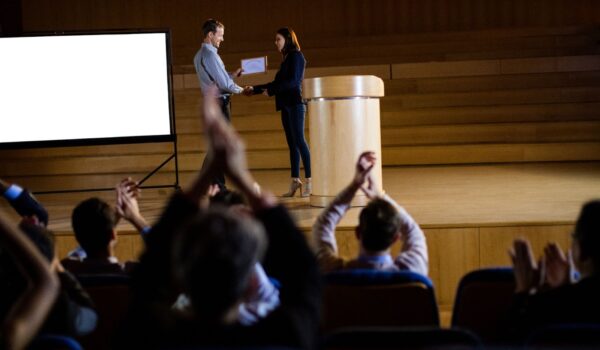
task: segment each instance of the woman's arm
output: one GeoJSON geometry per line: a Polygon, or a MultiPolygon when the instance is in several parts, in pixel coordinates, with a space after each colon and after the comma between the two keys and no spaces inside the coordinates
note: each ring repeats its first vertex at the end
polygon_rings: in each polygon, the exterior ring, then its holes
{"type": "Polygon", "coordinates": [[[272,82],[265,84],[253,86],[253,94],[259,94],[266,90],[270,96],[276,95],[284,91],[300,86],[304,75],[305,65],[305,60],[301,52],[296,51],[288,54],[275,78],[272,82]]]}

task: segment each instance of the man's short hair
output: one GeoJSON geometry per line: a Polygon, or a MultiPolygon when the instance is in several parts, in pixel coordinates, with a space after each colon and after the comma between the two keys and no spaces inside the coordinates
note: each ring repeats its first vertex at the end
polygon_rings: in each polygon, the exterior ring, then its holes
{"type": "Polygon", "coordinates": [[[361,212],[359,218],[359,225],[357,229],[360,235],[362,247],[371,252],[381,251],[389,248],[395,240],[396,236],[399,232],[401,227],[401,220],[397,209],[390,203],[383,199],[373,199],[361,212]]]}
{"type": "Polygon", "coordinates": [[[582,259],[591,259],[595,268],[595,269],[600,268],[600,200],[594,200],[586,203],[582,208],[575,227],[574,238],[578,241],[582,259]]]}
{"type": "Polygon", "coordinates": [[[117,221],[116,214],[109,204],[102,200],[94,197],[83,201],[76,206],[72,214],[72,225],[75,236],[78,242],[88,255],[105,250],[112,240],[113,232],[117,221]]]}
{"type": "Polygon", "coordinates": [[[266,238],[264,229],[260,223],[250,218],[237,217],[223,207],[217,206],[208,209],[206,213],[199,215],[183,228],[174,247],[174,265],[177,269],[176,274],[184,291],[189,295],[194,309],[203,318],[210,320],[219,320],[229,308],[242,298],[250,280],[255,263],[261,260],[266,248],[266,238]]]}
{"type": "Polygon", "coordinates": [[[203,35],[204,39],[205,38],[209,35],[208,34],[212,32],[215,33],[219,27],[225,28],[224,27],[224,25],[220,22],[217,20],[212,18],[205,21],[202,27],[203,35]]]}

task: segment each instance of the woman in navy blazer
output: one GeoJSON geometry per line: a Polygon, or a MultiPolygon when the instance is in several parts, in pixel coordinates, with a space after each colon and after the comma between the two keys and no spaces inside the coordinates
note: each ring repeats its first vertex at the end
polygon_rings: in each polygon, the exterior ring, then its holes
{"type": "Polygon", "coordinates": [[[304,135],[304,127],[306,107],[301,95],[302,91],[301,86],[304,75],[306,61],[302,53],[296,35],[292,29],[285,27],[278,30],[275,37],[275,44],[278,50],[283,55],[283,60],[273,82],[265,84],[245,88],[246,95],[261,94],[271,96],[275,95],[276,110],[281,112],[281,118],[289,149],[291,168],[291,184],[288,192],[282,195],[286,197],[292,197],[298,189],[302,197],[308,197],[311,192],[311,178],[310,151],[304,135]],[[301,182],[299,174],[300,157],[303,163],[305,174],[305,181],[301,182]]]}

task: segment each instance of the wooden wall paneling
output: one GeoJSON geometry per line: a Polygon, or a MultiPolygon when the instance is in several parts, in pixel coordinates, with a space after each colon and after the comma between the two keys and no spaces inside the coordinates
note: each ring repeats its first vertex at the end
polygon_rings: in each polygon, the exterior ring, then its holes
{"type": "MultiPolygon", "coordinates": [[[[387,15],[382,19],[383,32],[387,34],[395,33],[395,24],[396,20],[395,16],[387,15]]],[[[391,0],[387,0],[382,7],[381,12],[385,14],[395,14],[395,4],[398,2],[391,0]]]]}
{"type": "MultiPolygon", "coordinates": [[[[382,21],[384,14],[379,6],[376,7],[372,6],[372,1],[368,0],[355,0],[359,2],[358,13],[355,14],[356,23],[360,23],[359,33],[368,33],[374,35],[379,35],[384,34],[383,30],[382,21]]],[[[384,0],[379,3],[386,1],[384,0]]]]}
{"type": "Polygon", "coordinates": [[[427,239],[430,270],[429,275],[435,285],[438,303],[444,305],[452,305],[458,283],[463,276],[470,271],[478,268],[480,264],[479,241],[479,228],[441,228],[439,229],[424,229],[427,239]]]}
{"type": "Polygon", "coordinates": [[[114,248],[115,250],[115,254],[121,262],[122,261],[133,260],[135,255],[134,252],[134,240],[138,237],[133,236],[135,235],[118,232],[117,235],[117,242],[114,248]]]}
{"type": "MultiPolygon", "coordinates": [[[[118,233],[118,240],[115,249],[115,255],[119,260],[121,262],[132,261],[136,261],[143,250],[143,241],[137,232],[125,232],[121,233],[118,233]]],[[[60,233],[55,236],[56,240],[55,239],[56,254],[59,259],[65,258],[69,252],[78,246],[76,239],[72,232],[67,232],[63,233],[60,233]]]]}
{"type": "Polygon", "coordinates": [[[257,50],[265,50],[272,47],[271,38],[278,27],[285,25],[294,27],[308,43],[325,38],[343,42],[354,36],[376,36],[406,33],[418,33],[449,30],[470,30],[484,28],[505,28],[516,25],[525,26],[545,26],[596,23],[600,20],[600,4],[586,0],[572,1],[543,0],[526,2],[514,0],[482,1],[472,0],[430,0],[424,1],[406,0],[398,1],[388,0],[376,1],[360,0],[319,2],[315,0],[296,2],[267,1],[256,7],[244,1],[213,2],[194,0],[92,0],[88,1],[58,0],[50,2],[39,0],[23,0],[23,26],[25,31],[91,30],[126,28],[170,27],[172,31],[175,62],[189,64],[195,48],[199,45],[201,37],[199,29],[203,21],[209,17],[218,18],[226,24],[226,42],[221,49],[222,53],[257,50]]]}
{"type": "Polygon", "coordinates": [[[73,11],[78,14],[73,18],[74,23],[72,25],[76,28],[89,28],[93,22],[92,17],[93,11],[86,11],[85,6],[85,1],[76,1],[71,4],[73,7],[73,11]]]}
{"type": "MultiPolygon", "coordinates": [[[[139,180],[146,176],[148,172],[134,171],[136,172],[128,172],[113,174],[105,174],[97,175],[93,174],[75,175],[38,175],[28,176],[24,175],[12,176],[2,176],[3,179],[12,182],[16,182],[24,186],[33,191],[69,190],[74,189],[99,188],[112,188],[123,178],[130,176],[135,180],[139,180]]],[[[144,183],[144,186],[159,185],[167,185],[175,183],[175,172],[163,171],[155,174],[144,183]]]]}
{"type": "MultiPolygon", "coordinates": [[[[349,260],[354,259],[358,256],[360,248],[360,244],[355,235],[354,227],[338,227],[335,234],[338,245],[338,250],[339,256],[345,259],[349,260]]],[[[311,242],[314,244],[311,236],[310,238],[311,242]]]]}
{"type": "Polygon", "coordinates": [[[432,16],[433,14],[433,30],[442,32],[447,30],[449,23],[447,15],[450,6],[449,2],[453,0],[440,0],[433,3],[432,16]]]}
{"type": "Polygon", "coordinates": [[[434,26],[433,24],[435,19],[433,10],[434,4],[437,0],[422,0],[421,3],[423,14],[420,25],[425,29],[424,32],[434,32],[434,26]]]}
{"type": "Polygon", "coordinates": [[[538,104],[511,106],[482,106],[452,107],[417,109],[406,109],[382,112],[382,123],[383,127],[418,125],[461,124],[467,124],[485,121],[491,123],[516,122],[596,120],[600,119],[600,103],[595,102],[587,103],[565,103],[555,105],[550,111],[546,104],[538,104]]]}
{"type": "Polygon", "coordinates": [[[38,160],[44,158],[62,158],[88,156],[110,156],[129,155],[144,154],[167,153],[173,149],[172,143],[145,143],[143,144],[123,144],[111,145],[81,146],[48,148],[44,148],[42,153],[39,148],[20,149],[12,150],[0,150],[0,159],[5,160],[17,160],[25,158],[38,160]]]}
{"type": "Polygon", "coordinates": [[[404,33],[409,32],[411,24],[410,22],[411,18],[410,7],[411,9],[411,3],[407,1],[399,1],[401,2],[396,2],[395,7],[395,14],[396,20],[395,33],[404,33]]]}
{"type": "Polygon", "coordinates": [[[117,243],[115,247],[115,254],[120,262],[131,261],[137,261],[144,247],[142,239],[137,231],[132,231],[129,230],[125,231],[119,231],[117,239],[118,239],[117,243]]]}
{"type": "Polygon", "coordinates": [[[473,4],[474,7],[475,5],[474,14],[475,17],[473,22],[475,28],[485,28],[490,25],[491,21],[492,14],[488,5],[487,7],[488,2],[476,1],[473,4]]]}
{"type": "Polygon", "coordinates": [[[36,30],[36,28],[48,26],[52,21],[53,13],[44,10],[38,7],[36,2],[32,0],[21,0],[22,17],[22,21],[23,31],[27,32],[31,32],[36,30]]]}
{"type": "Polygon", "coordinates": [[[600,142],[600,122],[571,122],[558,123],[510,123],[498,125],[494,124],[451,125],[437,126],[425,126],[382,129],[382,143],[383,147],[406,145],[430,145],[439,144],[443,145],[477,143],[534,143],[557,142],[570,142],[593,141],[600,142]]]}
{"type": "Polygon", "coordinates": [[[457,7],[456,15],[457,27],[460,31],[470,27],[470,22],[472,18],[472,13],[473,0],[459,0],[461,5],[457,7]]]}
{"type": "Polygon", "coordinates": [[[171,41],[172,51],[178,51],[181,47],[190,46],[197,42],[199,37],[197,33],[199,29],[193,21],[189,22],[184,20],[184,16],[196,16],[190,0],[172,0],[168,2],[159,1],[157,10],[159,14],[159,26],[165,28],[171,28],[171,41]],[[177,20],[178,12],[181,12],[181,18],[177,20]]]}
{"type": "Polygon", "coordinates": [[[565,72],[534,74],[480,76],[476,77],[436,78],[424,78],[398,79],[386,81],[386,92],[388,96],[406,93],[421,93],[482,91],[538,88],[551,87],[583,86],[596,85],[600,84],[600,70],[598,71],[575,72],[571,73],[565,72]]]}
{"type": "Polygon", "coordinates": [[[83,13],[88,13],[91,15],[90,22],[86,25],[90,29],[110,28],[110,23],[107,22],[107,18],[111,18],[110,14],[113,10],[109,4],[109,0],[93,0],[90,8],[86,8],[84,1],[79,3],[81,7],[76,11],[81,11],[73,16],[84,16],[83,13]]]}
{"type": "Polygon", "coordinates": [[[69,252],[77,247],[78,245],[77,241],[72,233],[55,233],[55,248],[56,256],[60,259],[66,257],[69,252]]]}
{"type": "Polygon", "coordinates": [[[523,2],[515,2],[514,5],[515,9],[514,10],[514,14],[513,14],[516,27],[517,26],[525,26],[527,22],[527,12],[523,2]]]}
{"type": "Polygon", "coordinates": [[[531,243],[535,257],[539,257],[543,251],[543,247],[549,242],[557,242],[563,250],[570,249],[570,234],[574,227],[571,225],[559,225],[551,226],[547,225],[545,226],[531,226],[485,227],[480,228],[480,259],[481,267],[506,266],[510,266],[511,264],[507,251],[512,247],[513,240],[520,237],[528,239],[531,243]]]}
{"type": "MultiPolygon", "coordinates": [[[[29,159],[23,159],[6,164],[5,174],[10,176],[21,175],[56,174],[108,174],[116,172],[128,172],[143,169],[147,169],[151,170],[165,160],[168,154],[153,154],[142,156],[137,155],[84,157],[53,159],[42,162],[33,162],[29,159]]],[[[165,169],[175,169],[172,165],[168,164],[165,169]]]]}
{"type": "MultiPolygon", "coordinates": [[[[327,1],[313,0],[321,4],[326,4],[323,20],[324,25],[323,32],[332,37],[348,37],[349,33],[346,25],[338,25],[347,20],[347,13],[346,0],[331,0],[327,1]]],[[[314,17],[306,16],[307,20],[314,17]]],[[[308,22],[312,26],[312,22],[308,22]]]]}
{"type": "Polygon", "coordinates": [[[600,160],[600,143],[585,143],[558,143],[536,144],[501,144],[426,146],[394,147],[385,147],[382,151],[385,166],[398,165],[450,164],[502,163],[558,161],[577,161],[600,160]]]}

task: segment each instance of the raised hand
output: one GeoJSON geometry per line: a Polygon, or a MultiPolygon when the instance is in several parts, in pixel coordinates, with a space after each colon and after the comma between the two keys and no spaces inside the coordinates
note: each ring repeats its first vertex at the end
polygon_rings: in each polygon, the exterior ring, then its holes
{"type": "Polygon", "coordinates": [[[366,151],[360,155],[356,164],[355,170],[355,174],[353,179],[353,183],[358,186],[362,186],[366,181],[368,176],[375,165],[376,161],[376,157],[374,152],[370,151],[366,151]]]}
{"type": "Polygon", "coordinates": [[[570,283],[570,278],[573,267],[559,246],[554,242],[547,245],[544,249],[544,258],[545,268],[544,285],[550,288],[555,288],[570,283]]]}
{"type": "Polygon", "coordinates": [[[534,259],[531,247],[529,241],[525,239],[516,239],[513,243],[513,248],[509,252],[513,265],[516,287],[515,293],[528,292],[540,286],[540,272],[534,259]]]}
{"type": "Polygon", "coordinates": [[[244,143],[231,125],[227,124],[221,115],[221,111],[214,95],[215,93],[213,89],[204,98],[204,120],[205,130],[209,145],[210,168],[218,169],[224,171],[238,188],[247,198],[251,206],[255,209],[269,207],[275,205],[275,200],[271,193],[256,193],[254,183],[255,183],[248,170],[244,143]]]}
{"type": "Polygon", "coordinates": [[[127,177],[120,182],[116,187],[117,199],[116,210],[118,215],[126,220],[136,227],[140,232],[144,227],[148,226],[140,211],[139,206],[138,199],[141,195],[141,189],[138,187],[137,182],[133,181],[131,177],[127,177]]]}

